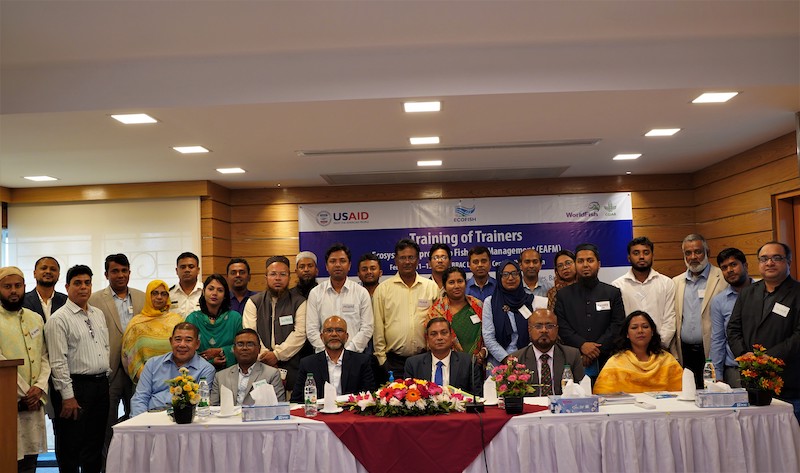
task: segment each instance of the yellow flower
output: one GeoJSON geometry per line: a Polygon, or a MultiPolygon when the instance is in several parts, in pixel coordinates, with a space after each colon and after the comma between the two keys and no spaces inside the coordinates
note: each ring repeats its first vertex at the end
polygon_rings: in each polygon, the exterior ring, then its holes
{"type": "Polygon", "coordinates": [[[191,392],[193,388],[192,383],[188,383],[184,384],[183,389],[185,392],[191,392]]]}

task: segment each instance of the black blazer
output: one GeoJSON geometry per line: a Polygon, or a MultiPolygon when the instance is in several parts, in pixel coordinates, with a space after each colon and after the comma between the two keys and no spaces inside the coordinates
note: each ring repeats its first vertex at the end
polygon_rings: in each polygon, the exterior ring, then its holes
{"type": "MultiPolygon", "coordinates": [[[[344,349],[342,356],[342,373],[341,382],[343,394],[348,394],[374,390],[376,386],[370,362],[370,356],[344,349]]],[[[329,381],[327,362],[325,351],[305,357],[300,360],[298,374],[291,397],[291,402],[302,403],[304,394],[304,386],[308,372],[312,373],[316,384],[319,399],[324,396],[324,383],[329,381]]]]}
{"type": "MultiPolygon", "coordinates": [[[[482,391],[483,385],[482,377],[483,370],[478,366],[471,366],[471,357],[462,352],[451,351],[450,365],[449,384],[466,392],[480,396],[484,393],[482,391]]],[[[407,358],[404,368],[406,377],[421,379],[432,381],[432,355],[430,351],[407,358]]]]}
{"type": "MultiPolygon", "coordinates": [[[[35,288],[32,291],[25,293],[23,301],[23,307],[33,311],[37,313],[45,319],[43,308],[35,288]]],[[[52,298],[51,306],[51,314],[52,314],[66,303],[68,295],[55,291],[52,298]]]]}
{"type": "Polygon", "coordinates": [[[756,343],[764,346],[770,356],[783,359],[786,364],[782,373],[784,384],[782,395],[788,398],[800,398],[800,283],[789,276],[776,290],[775,303],[779,303],[788,308],[788,312],[785,317],[771,310],[764,316],[763,301],[766,289],[764,280],[759,281],[743,289],[735,303],[727,329],[728,342],[735,357],[751,351],[756,343]]]}

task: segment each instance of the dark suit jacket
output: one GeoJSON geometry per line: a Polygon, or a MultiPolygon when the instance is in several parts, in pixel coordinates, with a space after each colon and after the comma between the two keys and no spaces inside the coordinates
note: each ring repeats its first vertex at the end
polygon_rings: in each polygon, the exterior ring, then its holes
{"type": "MultiPolygon", "coordinates": [[[[344,394],[357,393],[364,391],[372,391],[376,388],[370,361],[370,356],[344,349],[342,356],[341,392],[344,394]]],[[[291,402],[302,403],[304,394],[303,392],[307,374],[312,372],[317,388],[318,397],[322,398],[324,394],[324,383],[329,381],[326,352],[324,351],[305,357],[300,360],[298,375],[291,396],[291,402]]]]}
{"type": "MultiPolygon", "coordinates": [[[[449,381],[450,385],[463,390],[469,393],[481,396],[483,387],[482,376],[483,370],[477,366],[471,366],[471,357],[462,352],[451,351],[449,381]]],[[[404,369],[406,377],[421,379],[432,381],[432,377],[433,357],[430,351],[407,358],[404,369]]]]}
{"type": "Polygon", "coordinates": [[[779,303],[788,308],[788,312],[785,317],[772,310],[763,316],[763,300],[766,288],[763,280],[750,285],[742,290],[733,309],[727,330],[728,342],[735,357],[751,351],[756,343],[764,346],[770,356],[783,359],[786,364],[781,374],[784,380],[784,387],[780,396],[796,399],[800,397],[800,283],[789,276],[776,290],[775,303],[779,303]]]}
{"type": "MultiPolygon", "coordinates": [[[[553,362],[553,370],[552,375],[554,394],[561,395],[561,382],[564,370],[564,365],[569,363],[573,376],[574,382],[578,383],[584,378],[584,369],[581,358],[580,351],[574,347],[566,346],[558,343],[554,345],[553,362]]],[[[539,372],[538,368],[539,364],[533,346],[528,344],[528,346],[511,354],[518,359],[519,363],[523,364],[533,373],[532,384],[538,384],[539,380],[539,372]]],[[[539,395],[538,388],[535,395],[539,395]]]]}
{"type": "MultiPolygon", "coordinates": [[[[23,307],[38,313],[44,320],[44,311],[38,295],[35,288],[31,292],[25,293],[23,301],[23,307]]],[[[59,292],[55,291],[52,298],[51,306],[51,314],[63,306],[67,300],[67,295],[59,292]]]]}

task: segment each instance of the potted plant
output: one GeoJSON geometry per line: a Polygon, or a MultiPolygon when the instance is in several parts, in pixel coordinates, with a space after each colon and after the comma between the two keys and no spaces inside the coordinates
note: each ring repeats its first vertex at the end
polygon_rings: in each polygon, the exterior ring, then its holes
{"type": "Polygon", "coordinates": [[[173,416],[177,424],[186,424],[191,423],[194,416],[195,407],[200,400],[200,396],[198,392],[199,386],[194,380],[193,376],[189,375],[189,370],[185,367],[180,367],[178,376],[165,382],[169,385],[169,389],[172,396],[173,416]]]}
{"type": "Polygon", "coordinates": [[[769,405],[773,395],[779,395],[784,383],[779,373],[783,371],[784,361],[766,354],[766,348],[758,344],[754,344],[752,353],[748,353],[735,359],[738,363],[743,387],[747,389],[750,404],[758,406],[769,405]]]}
{"type": "Polygon", "coordinates": [[[523,407],[523,399],[526,394],[534,392],[533,387],[528,383],[531,379],[532,375],[525,365],[519,363],[517,358],[510,356],[506,358],[505,363],[493,368],[491,372],[497,387],[498,396],[503,397],[506,411],[509,414],[518,414],[522,413],[523,407]]]}

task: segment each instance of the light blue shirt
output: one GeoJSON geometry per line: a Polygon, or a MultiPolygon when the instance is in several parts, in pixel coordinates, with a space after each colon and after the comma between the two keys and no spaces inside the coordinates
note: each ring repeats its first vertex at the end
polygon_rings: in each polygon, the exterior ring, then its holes
{"type": "Polygon", "coordinates": [[[469,278],[466,282],[467,290],[467,294],[474,297],[483,302],[488,297],[492,295],[497,284],[496,279],[489,276],[487,282],[482,288],[476,284],[474,278],[469,278]]]}
{"type": "Polygon", "coordinates": [[[547,292],[553,285],[548,281],[544,281],[540,278],[537,282],[536,287],[532,290],[523,282],[522,286],[526,293],[534,295],[534,296],[547,297],[547,292]]]}
{"type": "MultiPolygon", "coordinates": [[[[131,402],[131,417],[138,415],[152,409],[163,408],[171,404],[171,395],[169,391],[169,386],[164,382],[179,375],[179,367],[174,363],[172,352],[149,359],[144,367],[131,402]]],[[[195,353],[195,356],[184,365],[197,382],[204,377],[211,388],[216,371],[214,367],[195,353]]]]}
{"type": "Polygon", "coordinates": [[[682,316],[680,339],[682,343],[693,344],[703,344],[703,339],[701,313],[702,303],[711,267],[710,262],[700,275],[696,279],[688,269],[685,274],[686,282],[683,301],[682,316]]]}
{"type": "Polygon", "coordinates": [[[513,333],[509,345],[504,347],[496,340],[495,329],[493,318],[491,302],[492,296],[488,296],[484,302],[482,318],[482,332],[485,345],[490,354],[489,361],[493,366],[498,366],[503,359],[511,353],[518,349],[518,332],[515,318],[513,312],[506,312],[512,325],[513,333]]]}
{"type": "Polygon", "coordinates": [[[733,287],[728,286],[725,290],[718,294],[711,300],[710,313],[712,327],[711,338],[710,356],[714,365],[717,380],[723,381],[724,366],[738,366],[735,360],[732,352],[727,342],[727,328],[733,308],[738,297],[738,293],[733,287]]]}
{"type": "Polygon", "coordinates": [[[125,299],[118,297],[112,289],[112,298],[115,304],[118,313],[120,317],[120,321],[122,325],[122,331],[124,332],[128,324],[133,317],[134,316],[131,295],[129,290],[125,299]]]}

